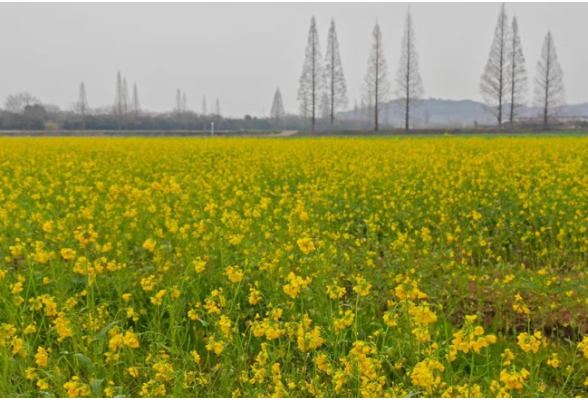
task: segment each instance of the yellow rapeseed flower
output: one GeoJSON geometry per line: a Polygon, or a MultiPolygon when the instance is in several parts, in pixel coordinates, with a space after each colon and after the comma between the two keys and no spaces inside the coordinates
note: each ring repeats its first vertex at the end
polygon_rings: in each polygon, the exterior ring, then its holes
{"type": "Polygon", "coordinates": [[[500,381],[504,383],[506,389],[518,389],[518,390],[522,389],[523,385],[525,381],[530,375],[529,371],[524,368],[519,371],[511,370],[512,371],[504,370],[500,371],[500,381]]]}
{"type": "Polygon", "coordinates": [[[60,250],[60,254],[63,259],[67,261],[70,260],[74,259],[76,254],[76,251],[70,248],[64,248],[60,250]]]}
{"type": "Polygon", "coordinates": [[[297,244],[301,252],[307,255],[315,250],[314,242],[309,238],[302,238],[297,240],[297,244]]]}
{"type": "Polygon", "coordinates": [[[49,358],[49,354],[47,350],[46,350],[42,347],[38,347],[37,352],[35,355],[35,362],[38,366],[42,367],[46,367],[48,363],[49,358]]]}
{"type": "Polygon", "coordinates": [[[242,281],[243,279],[244,274],[242,269],[241,269],[237,266],[227,266],[225,270],[225,274],[229,279],[232,283],[238,283],[242,281]]]}
{"type": "Polygon", "coordinates": [[[581,341],[578,345],[578,349],[583,352],[584,357],[588,359],[588,336],[584,336],[582,342],[581,341]]]}
{"type": "Polygon", "coordinates": [[[517,336],[517,342],[520,348],[526,353],[530,351],[536,353],[540,350],[542,335],[540,331],[536,331],[532,336],[527,333],[522,333],[517,336]]]}
{"type": "Polygon", "coordinates": [[[156,245],[156,241],[150,238],[146,240],[145,241],[142,246],[144,249],[150,252],[154,252],[156,245]]]}
{"type": "Polygon", "coordinates": [[[353,290],[361,296],[364,297],[368,295],[372,286],[369,282],[359,275],[355,277],[356,282],[356,286],[353,287],[353,290]]]}

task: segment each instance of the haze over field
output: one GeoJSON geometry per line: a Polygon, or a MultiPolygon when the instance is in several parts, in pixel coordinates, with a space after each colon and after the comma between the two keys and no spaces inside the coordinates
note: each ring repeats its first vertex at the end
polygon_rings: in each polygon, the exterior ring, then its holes
{"type": "MultiPolygon", "coordinates": [[[[348,109],[361,99],[361,89],[366,69],[373,25],[378,19],[382,31],[384,48],[391,75],[396,71],[407,3],[377,4],[328,4],[1,4],[0,49],[3,61],[0,70],[0,100],[13,93],[27,90],[46,103],[54,103],[67,110],[76,101],[80,82],[85,82],[89,103],[93,107],[113,105],[117,70],[139,86],[143,108],[157,111],[167,111],[173,109],[176,87],[186,92],[188,108],[200,112],[203,95],[212,109],[216,97],[220,99],[224,115],[241,117],[246,114],[268,116],[275,87],[281,87],[286,112],[298,112],[297,90],[303,62],[310,17],[316,16],[320,45],[324,49],[331,17],[336,20],[349,101],[348,109]]],[[[425,97],[480,100],[480,78],[487,60],[500,4],[437,4],[417,3],[411,5],[425,97]]],[[[572,104],[588,101],[588,53],[582,31],[588,11],[588,4],[540,3],[507,3],[508,16],[517,16],[530,84],[534,78],[536,65],[547,29],[552,31],[563,71],[567,103],[572,104]]]]}

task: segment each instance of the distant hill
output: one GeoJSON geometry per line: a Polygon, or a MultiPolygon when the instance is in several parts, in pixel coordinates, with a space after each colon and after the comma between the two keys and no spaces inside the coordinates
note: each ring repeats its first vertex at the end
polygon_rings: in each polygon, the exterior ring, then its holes
{"type": "Polygon", "coordinates": [[[563,108],[563,115],[567,117],[581,117],[585,118],[588,117],[588,103],[582,103],[580,104],[568,105],[563,108]]]}
{"type": "MultiPolygon", "coordinates": [[[[492,111],[483,103],[471,100],[446,100],[430,98],[422,101],[414,111],[412,124],[416,128],[433,128],[437,127],[456,128],[491,125],[496,124],[496,119],[492,111]]],[[[399,99],[387,103],[384,107],[381,114],[383,124],[398,127],[403,125],[403,117],[398,106],[399,99]]],[[[588,118],[588,103],[563,106],[559,113],[563,117],[569,117],[588,118]]],[[[341,121],[370,121],[372,116],[362,109],[342,112],[338,114],[341,121]]],[[[533,118],[540,115],[540,109],[536,107],[526,107],[520,110],[520,116],[524,118],[533,118]]],[[[508,115],[508,106],[505,106],[505,114],[508,115]]]]}

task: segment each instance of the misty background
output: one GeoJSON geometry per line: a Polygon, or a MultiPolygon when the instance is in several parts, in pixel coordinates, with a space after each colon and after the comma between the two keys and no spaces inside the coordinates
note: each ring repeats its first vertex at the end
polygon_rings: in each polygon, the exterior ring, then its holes
{"type": "MultiPolygon", "coordinates": [[[[361,99],[361,86],[365,74],[373,24],[378,20],[382,30],[387,60],[391,76],[397,68],[403,25],[408,3],[234,4],[73,4],[1,4],[0,49],[3,59],[0,69],[0,100],[15,92],[28,91],[45,103],[53,103],[66,110],[76,101],[80,82],[84,80],[90,107],[111,106],[115,95],[116,75],[118,70],[139,87],[142,108],[154,111],[166,111],[173,108],[176,87],[185,91],[189,108],[200,112],[203,95],[207,98],[209,108],[218,97],[224,115],[241,117],[246,114],[264,116],[268,114],[276,87],[280,87],[287,113],[298,112],[297,91],[304,55],[310,18],[316,16],[321,47],[325,47],[328,27],[331,17],[336,20],[349,101],[348,109],[353,108],[354,99],[361,99]]],[[[493,36],[500,3],[412,3],[411,7],[420,59],[420,69],[425,91],[423,98],[466,99],[481,101],[479,84],[493,36]]],[[[588,11],[587,3],[506,3],[509,16],[517,15],[531,86],[545,33],[552,30],[563,70],[568,105],[588,101],[588,52],[582,31],[588,11]]]]}

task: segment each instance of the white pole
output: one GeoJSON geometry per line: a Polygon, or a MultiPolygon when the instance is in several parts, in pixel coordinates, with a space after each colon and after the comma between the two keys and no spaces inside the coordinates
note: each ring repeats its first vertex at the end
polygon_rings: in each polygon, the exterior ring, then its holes
{"type": "Polygon", "coordinates": [[[211,122],[211,136],[214,136],[214,122],[211,122]]]}

